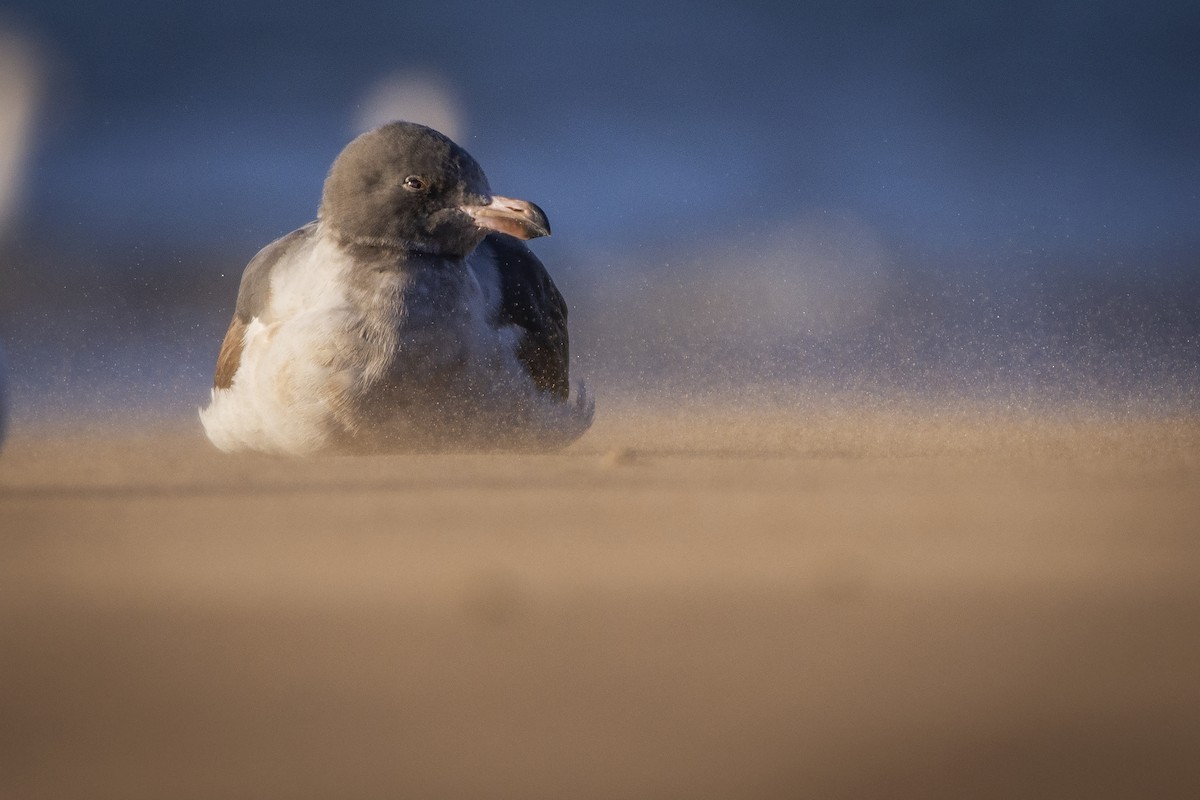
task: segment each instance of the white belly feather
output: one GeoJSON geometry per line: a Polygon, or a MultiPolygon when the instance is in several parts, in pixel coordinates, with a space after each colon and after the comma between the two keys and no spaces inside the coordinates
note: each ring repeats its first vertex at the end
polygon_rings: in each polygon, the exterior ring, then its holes
{"type": "Polygon", "coordinates": [[[570,408],[540,395],[513,355],[519,328],[496,329],[487,323],[487,298],[470,269],[421,268],[367,273],[353,272],[350,258],[334,244],[318,236],[314,243],[272,273],[269,306],[247,326],[240,365],[229,389],[214,389],[211,404],[200,413],[209,438],[223,451],[248,449],[289,454],[307,454],[331,450],[396,449],[428,437],[430,427],[454,405],[477,425],[481,436],[495,436],[497,425],[513,425],[517,416],[539,415],[556,425],[571,418],[570,408]]]}

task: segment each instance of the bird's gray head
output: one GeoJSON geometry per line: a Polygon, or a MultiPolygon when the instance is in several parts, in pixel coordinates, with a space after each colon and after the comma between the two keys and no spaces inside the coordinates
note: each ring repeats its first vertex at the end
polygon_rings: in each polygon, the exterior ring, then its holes
{"type": "Polygon", "coordinates": [[[524,239],[550,234],[549,224],[543,212],[533,203],[492,195],[484,172],[470,154],[441,133],[419,124],[395,121],[357,137],[336,158],[325,182],[319,217],[341,240],[362,245],[379,246],[460,258],[469,254],[489,231],[498,231],[524,239]]]}

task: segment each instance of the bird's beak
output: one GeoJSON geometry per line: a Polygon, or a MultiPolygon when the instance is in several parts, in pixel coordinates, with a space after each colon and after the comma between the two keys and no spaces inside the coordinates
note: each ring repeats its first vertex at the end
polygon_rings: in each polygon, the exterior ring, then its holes
{"type": "Polygon", "coordinates": [[[477,205],[463,205],[462,210],[468,214],[480,228],[503,233],[525,240],[550,235],[550,227],[547,217],[539,207],[527,201],[493,195],[488,203],[477,205]]]}

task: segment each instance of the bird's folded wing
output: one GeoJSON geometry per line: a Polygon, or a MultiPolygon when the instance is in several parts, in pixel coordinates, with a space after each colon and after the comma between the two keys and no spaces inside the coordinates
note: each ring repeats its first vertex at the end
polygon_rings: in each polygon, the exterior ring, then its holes
{"type": "Polygon", "coordinates": [[[259,251],[246,267],[241,278],[235,313],[222,343],[214,376],[214,388],[220,389],[230,387],[240,364],[245,332],[250,322],[261,315],[269,304],[271,275],[276,266],[305,243],[315,234],[317,222],[312,222],[276,240],[259,251]]]}
{"type": "Polygon", "coordinates": [[[468,261],[477,272],[494,269],[499,285],[499,306],[495,311],[497,325],[518,325],[525,332],[517,346],[516,354],[539,389],[563,400],[569,396],[569,341],[567,323],[567,305],[541,261],[519,240],[503,234],[489,234],[468,261]]]}

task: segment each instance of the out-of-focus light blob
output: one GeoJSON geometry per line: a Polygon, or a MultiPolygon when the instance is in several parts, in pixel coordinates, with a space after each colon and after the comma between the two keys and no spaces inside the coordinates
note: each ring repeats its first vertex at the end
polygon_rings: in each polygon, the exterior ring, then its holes
{"type": "Polygon", "coordinates": [[[26,38],[0,25],[0,236],[4,235],[14,216],[19,190],[30,145],[41,78],[40,62],[35,47],[26,38]]]}
{"type": "MultiPolygon", "coordinates": [[[[41,81],[39,62],[34,46],[23,37],[0,25],[0,240],[2,240],[13,218],[26,158],[30,145],[38,92],[41,81]]],[[[8,419],[7,368],[2,347],[0,348],[0,446],[4,441],[8,419]]]]}
{"type": "Polygon", "coordinates": [[[429,126],[456,140],[461,140],[464,133],[461,105],[451,84],[436,74],[425,72],[404,72],[387,75],[370,86],[359,103],[354,125],[356,132],[364,132],[394,120],[404,120],[429,126]]]}

